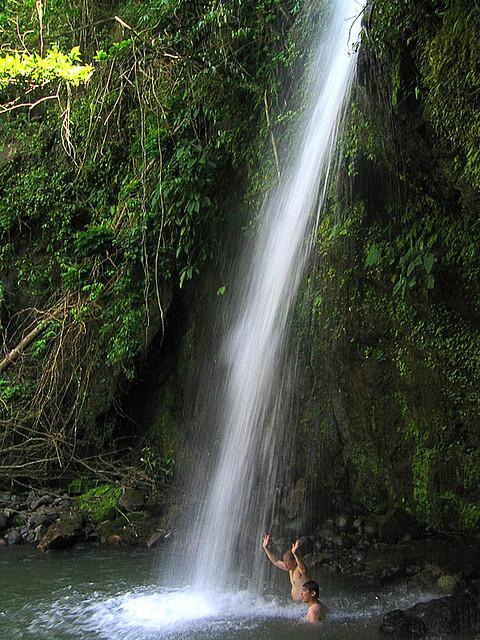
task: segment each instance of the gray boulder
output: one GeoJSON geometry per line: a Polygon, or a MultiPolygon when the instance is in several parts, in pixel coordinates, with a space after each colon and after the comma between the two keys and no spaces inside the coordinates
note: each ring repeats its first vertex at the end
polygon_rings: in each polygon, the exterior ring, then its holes
{"type": "Polygon", "coordinates": [[[144,492],[140,490],[136,489],[125,489],[123,494],[119,500],[119,507],[127,512],[137,512],[141,510],[145,504],[146,497],[144,492]]]}
{"type": "Polygon", "coordinates": [[[460,633],[475,632],[480,630],[480,609],[478,600],[471,594],[467,592],[419,603],[406,610],[395,610],[387,613],[384,617],[380,630],[397,640],[416,638],[425,638],[429,636],[439,636],[448,633],[460,633]]]}
{"type": "Polygon", "coordinates": [[[8,534],[7,537],[7,541],[8,545],[16,545],[21,543],[22,541],[22,537],[21,533],[19,529],[11,529],[8,534]]]}
{"type": "Polygon", "coordinates": [[[335,522],[335,526],[338,531],[342,532],[346,532],[350,530],[352,526],[353,520],[352,516],[346,515],[340,515],[336,518],[335,522]]]}
{"type": "Polygon", "coordinates": [[[57,519],[58,515],[57,513],[36,513],[31,515],[28,521],[29,527],[32,529],[36,529],[40,525],[48,526],[53,523],[57,519]]]}
{"type": "Polygon", "coordinates": [[[37,543],[38,544],[41,540],[45,534],[47,529],[44,525],[40,524],[34,530],[34,537],[33,542],[37,543]]]}
{"type": "Polygon", "coordinates": [[[59,549],[72,546],[82,537],[83,527],[83,516],[75,514],[64,519],[49,526],[45,534],[38,545],[36,549],[42,552],[52,549],[59,549]]]}
{"type": "Polygon", "coordinates": [[[35,511],[37,509],[42,506],[47,506],[53,503],[54,499],[54,497],[49,495],[44,495],[38,499],[31,501],[29,506],[31,511],[35,511]]]}
{"type": "Polygon", "coordinates": [[[424,526],[419,523],[413,516],[402,509],[396,508],[379,518],[379,538],[381,542],[390,543],[396,543],[403,539],[407,536],[411,539],[418,539],[424,531],[424,526]]]}

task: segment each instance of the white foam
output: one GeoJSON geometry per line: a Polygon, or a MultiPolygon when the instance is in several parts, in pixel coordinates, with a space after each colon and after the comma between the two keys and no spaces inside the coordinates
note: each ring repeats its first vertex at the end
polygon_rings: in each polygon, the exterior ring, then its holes
{"type": "Polygon", "coordinates": [[[193,591],[189,589],[161,591],[143,588],[109,597],[94,592],[87,600],[81,599],[81,594],[71,594],[54,602],[47,611],[40,612],[30,626],[30,631],[36,631],[37,637],[50,636],[53,629],[67,631],[69,637],[98,637],[104,639],[126,640],[134,637],[138,640],[174,635],[179,638],[183,632],[199,630],[207,626],[222,629],[253,627],[257,626],[267,619],[282,619],[299,620],[303,612],[297,606],[273,600],[267,600],[247,592],[232,593],[209,591],[193,591]]]}

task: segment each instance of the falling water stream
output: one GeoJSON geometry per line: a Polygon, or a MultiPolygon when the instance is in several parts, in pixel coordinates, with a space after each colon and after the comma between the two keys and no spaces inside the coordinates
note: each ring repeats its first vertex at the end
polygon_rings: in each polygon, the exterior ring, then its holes
{"type": "MultiPolygon", "coordinates": [[[[283,480],[291,447],[288,438],[288,411],[296,367],[289,354],[288,334],[291,315],[333,169],[337,140],[356,70],[356,45],[359,37],[361,4],[356,0],[331,0],[330,9],[320,29],[305,85],[306,106],[301,127],[282,164],[281,176],[262,210],[254,244],[246,252],[228,292],[231,301],[227,331],[219,339],[219,354],[211,354],[201,373],[204,382],[196,404],[196,419],[203,438],[208,438],[211,464],[200,461],[201,475],[193,473],[191,493],[197,502],[190,505],[186,519],[189,532],[181,547],[159,558],[160,583],[147,577],[151,559],[143,555],[78,551],[69,555],[38,558],[22,594],[15,594],[20,572],[28,571],[29,558],[21,553],[0,557],[0,573],[7,588],[0,600],[0,622],[4,639],[94,640],[150,640],[162,638],[201,640],[216,637],[292,640],[309,632],[300,623],[302,608],[260,592],[266,560],[260,549],[260,535],[270,523],[278,484],[283,480]],[[115,568],[120,560],[123,573],[115,568]]],[[[419,595],[405,592],[377,594],[364,584],[334,586],[326,575],[323,581],[325,602],[333,597],[331,622],[321,631],[324,638],[376,638],[377,618],[383,608],[412,604],[419,595]]],[[[270,585],[271,593],[287,593],[286,582],[270,585]]]]}
{"type": "MultiPolygon", "coordinates": [[[[233,584],[239,575],[253,588],[261,577],[264,558],[250,552],[253,546],[258,549],[261,533],[267,525],[275,499],[275,488],[284,472],[282,451],[290,449],[286,413],[295,369],[287,356],[289,321],[312,241],[312,232],[322,208],[332,170],[337,138],[355,73],[357,43],[361,26],[359,16],[361,6],[358,0],[334,0],[323,23],[306,81],[306,107],[301,128],[289,149],[277,188],[273,189],[263,209],[253,248],[240,265],[230,292],[234,302],[230,311],[230,325],[222,342],[218,360],[214,363],[210,360],[203,374],[208,382],[201,390],[201,402],[215,405],[207,410],[220,442],[204,497],[193,521],[190,544],[194,549],[195,560],[188,568],[196,587],[224,588],[233,584]]],[[[204,434],[207,426],[201,425],[204,434]]]]}

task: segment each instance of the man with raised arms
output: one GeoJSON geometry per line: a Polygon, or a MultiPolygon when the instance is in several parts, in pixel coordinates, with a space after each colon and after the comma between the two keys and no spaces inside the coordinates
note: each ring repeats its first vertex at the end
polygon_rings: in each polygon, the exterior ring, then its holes
{"type": "Polygon", "coordinates": [[[289,573],[291,585],[291,597],[296,602],[302,602],[302,587],[304,583],[309,581],[308,571],[304,563],[297,553],[302,540],[297,540],[292,544],[291,549],[284,552],[282,560],[278,559],[275,555],[269,548],[270,538],[270,534],[264,533],[262,546],[267,556],[274,566],[289,573]]]}

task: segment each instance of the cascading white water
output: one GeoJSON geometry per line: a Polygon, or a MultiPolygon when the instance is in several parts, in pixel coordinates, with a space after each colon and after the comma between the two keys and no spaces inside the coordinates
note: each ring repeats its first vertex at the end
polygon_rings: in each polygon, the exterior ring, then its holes
{"type": "MultiPolygon", "coordinates": [[[[268,522],[275,497],[280,461],[290,448],[286,434],[284,410],[290,396],[291,370],[285,359],[289,320],[307,258],[313,230],[326,193],[338,131],[355,73],[356,55],[353,46],[359,38],[361,4],[356,0],[332,0],[327,23],[322,25],[319,41],[307,79],[307,104],[303,126],[286,162],[282,177],[262,211],[262,220],[252,253],[238,273],[236,284],[229,287],[229,294],[235,301],[230,327],[221,344],[219,362],[206,368],[203,374],[210,381],[203,388],[198,404],[217,435],[218,453],[212,455],[215,461],[200,508],[190,522],[190,547],[194,547],[195,560],[187,571],[196,586],[222,588],[236,584],[233,578],[241,573],[252,581],[261,574],[260,563],[266,563],[260,552],[260,537],[268,522]]],[[[201,491],[196,480],[196,495],[201,491]]]]}

